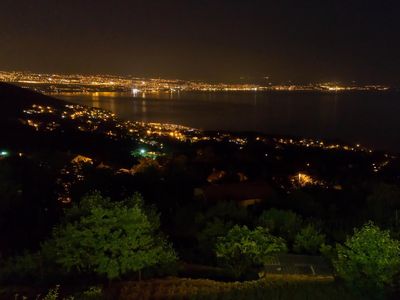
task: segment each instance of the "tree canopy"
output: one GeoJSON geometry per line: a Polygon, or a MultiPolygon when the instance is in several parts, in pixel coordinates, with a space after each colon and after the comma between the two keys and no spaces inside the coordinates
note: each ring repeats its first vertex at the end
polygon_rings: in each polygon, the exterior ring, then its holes
{"type": "Polygon", "coordinates": [[[337,245],[337,258],[334,262],[334,266],[338,275],[346,281],[352,286],[360,290],[382,290],[384,286],[391,283],[395,274],[399,273],[400,261],[400,242],[391,238],[388,231],[384,231],[370,222],[359,229],[355,229],[353,236],[347,238],[344,245],[337,245]]]}
{"type": "Polygon", "coordinates": [[[236,225],[225,235],[227,236],[219,237],[216,246],[216,254],[223,264],[224,264],[232,270],[235,276],[239,277],[247,270],[251,267],[261,265],[268,256],[278,253],[287,251],[286,243],[283,239],[272,235],[265,229],[258,227],[251,231],[247,226],[240,226],[236,225]]]}
{"type": "Polygon", "coordinates": [[[57,263],[69,270],[73,269],[83,272],[92,272],[102,275],[106,275],[110,280],[130,272],[135,272],[151,266],[167,264],[173,262],[177,259],[176,255],[170,244],[158,233],[159,222],[155,222],[155,216],[149,217],[139,202],[129,206],[124,203],[111,203],[97,199],[90,199],[90,203],[95,204],[107,203],[106,207],[99,205],[83,205],[82,207],[86,212],[79,220],[72,223],[67,223],[56,228],[53,233],[53,239],[46,243],[44,247],[51,247],[55,253],[57,263]]]}

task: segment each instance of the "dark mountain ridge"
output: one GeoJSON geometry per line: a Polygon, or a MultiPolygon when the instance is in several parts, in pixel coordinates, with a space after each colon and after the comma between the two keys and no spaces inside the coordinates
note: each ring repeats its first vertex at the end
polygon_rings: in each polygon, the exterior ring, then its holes
{"type": "Polygon", "coordinates": [[[19,116],[25,108],[27,108],[35,104],[47,106],[60,107],[68,103],[64,101],[56,99],[52,97],[41,94],[34,91],[19,87],[11,84],[0,82],[0,100],[1,106],[0,113],[1,121],[19,116]]]}

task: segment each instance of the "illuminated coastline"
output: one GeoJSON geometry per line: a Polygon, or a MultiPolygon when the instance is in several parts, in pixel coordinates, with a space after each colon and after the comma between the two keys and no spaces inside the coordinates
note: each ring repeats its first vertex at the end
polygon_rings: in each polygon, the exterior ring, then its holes
{"type": "Polygon", "coordinates": [[[173,93],[184,91],[217,92],[238,92],[243,91],[247,92],[268,91],[311,91],[330,92],[353,91],[385,91],[390,89],[390,86],[378,85],[341,85],[337,83],[318,83],[305,85],[283,84],[275,84],[269,83],[265,85],[253,84],[208,83],[206,82],[189,80],[152,78],[142,78],[131,76],[97,75],[89,75],[75,74],[71,75],[53,74],[44,74],[25,72],[4,72],[0,71],[0,81],[7,82],[48,94],[84,94],[109,95],[109,93],[131,93],[135,96],[143,96],[144,94],[164,92],[173,93]]]}

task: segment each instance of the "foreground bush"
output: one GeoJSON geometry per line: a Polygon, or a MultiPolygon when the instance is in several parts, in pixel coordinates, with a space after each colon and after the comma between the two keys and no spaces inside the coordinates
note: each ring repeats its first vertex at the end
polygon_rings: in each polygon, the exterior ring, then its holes
{"type": "Polygon", "coordinates": [[[227,235],[223,237],[219,237],[216,246],[216,255],[223,264],[232,270],[233,274],[238,278],[252,267],[262,265],[265,259],[270,255],[287,251],[287,248],[284,240],[272,235],[265,229],[258,227],[252,231],[245,226],[240,226],[236,225],[229,231],[227,235]]]}
{"type": "Polygon", "coordinates": [[[87,214],[81,217],[78,221],[59,226],[53,231],[53,239],[44,244],[43,248],[49,252],[53,251],[57,263],[68,270],[104,275],[110,279],[114,279],[130,272],[139,272],[145,268],[174,262],[177,258],[175,253],[171,246],[158,232],[159,223],[152,214],[151,219],[144,211],[141,201],[137,201],[128,206],[123,203],[109,203],[105,206],[89,206],[87,214]]]}
{"type": "Polygon", "coordinates": [[[338,275],[346,281],[350,285],[358,291],[364,292],[370,292],[379,294],[388,284],[392,283],[394,277],[400,270],[400,242],[395,240],[391,239],[388,231],[383,231],[372,223],[368,223],[360,229],[355,229],[353,236],[349,237],[343,245],[337,245],[337,253],[338,257],[334,262],[334,266],[338,275]]]}

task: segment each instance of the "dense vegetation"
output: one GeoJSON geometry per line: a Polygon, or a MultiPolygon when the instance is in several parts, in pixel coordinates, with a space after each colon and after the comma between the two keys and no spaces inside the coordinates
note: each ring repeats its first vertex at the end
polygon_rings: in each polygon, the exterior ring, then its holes
{"type": "MultiPolygon", "coordinates": [[[[399,169],[396,160],[378,174],[371,173],[369,157],[362,153],[297,148],[291,145],[283,149],[254,141],[241,148],[225,142],[202,142],[194,144],[165,140],[165,155],[155,160],[132,156],[130,150],[138,148],[136,141],[111,141],[101,136],[67,130],[68,142],[62,134],[43,134],[20,128],[15,130],[27,139],[12,138],[4,129],[0,131],[2,140],[6,140],[11,155],[0,158],[0,284],[6,287],[15,285],[34,287],[26,293],[34,298],[37,294],[36,287],[53,287],[61,283],[59,298],[74,294],[85,300],[117,295],[122,299],[156,299],[166,297],[180,299],[262,299],[267,295],[272,299],[336,299],[396,297],[400,263],[400,225],[399,216],[400,206],[399,169]],[[260,279],[266,261],[275,255],[284,252],[295,254],[322,256],[332,265],[336,280],[310,276],[306,279],[290,276],[277,279],[268,275],[260,279]],[[257,183],[268,190],[268,195],[247,207],[229,195],[223,194],[208,198],[196,191],[225,185],[234,190],[243,180],[257,183]],[[314,185],[306,186],[290,186],[289,177],[307,164],[310,172],[340,187],[314,185]],[[57,198],[62,182],[70,183],[71,203],[61,203],[57,198]],[[71,163],[78,154],[90,156],[97,164],[71,163]],[[206,178],[217,170],[224,170],[225,177],[211,183],[206,178]],[[118,171],[128,166],[133,166],[135,175],[118,171]],[[187,276],[194,280],[179,279],[187,276]]],[[[12,292],[6,288],[4,296],[12,292]]],[[[51,292],[58,295],[58,289],[51,292]]]]}

